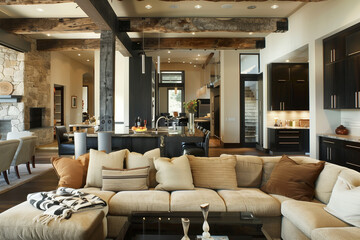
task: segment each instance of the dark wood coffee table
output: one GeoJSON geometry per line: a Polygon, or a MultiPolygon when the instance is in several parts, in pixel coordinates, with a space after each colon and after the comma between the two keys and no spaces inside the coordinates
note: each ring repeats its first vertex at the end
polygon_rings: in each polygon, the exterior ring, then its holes
{"type": "MultiPolygon", "coordinates": [[[[203,217],[201,211],[197,212],[135,212],[130,216],[128,217],[128,221],[122,230],[120,239],[133,240],[170,240],[175,239],[180,240],[183,235],[183,230],[181,222],[181,218],[189,218],[190,220],[189,236],[191,240],[196,240],[196,236],[202,234],[203,217]]],[[[216,235],[227,236],[231,240],[266,239],[261,230],[262,226],[262,222],[250,213],[246,212],[241,213],[221,212],[209,212],[208,218],[208,222],[210,226],[210,232],[212,236],[216,235]]]]}

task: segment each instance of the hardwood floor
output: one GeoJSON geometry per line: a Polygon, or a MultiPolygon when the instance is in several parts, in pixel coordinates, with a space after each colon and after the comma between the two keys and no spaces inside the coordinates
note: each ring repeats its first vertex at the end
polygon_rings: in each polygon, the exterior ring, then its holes
{"type": "MultiPolygon", "coordinates": [[[[0,194],[0,213],[26,200],[27,194],[42,191],[50,191],[56,189],[58,181],[55,171],[51,171],[30,181],[7,192],[0,194]]],[[[266,155],[266,154],[253,148],[222,148],[216,144],[213,140],[212,146],[209,150],[209,156],[214,157],[219,156],[224,153],[229,154],[256,155],[266,155]]],[[[49,163],[52,156],[57,156],[57,150],[51,147],[44,147],[36,150],[36,164],[49,163]]]]}

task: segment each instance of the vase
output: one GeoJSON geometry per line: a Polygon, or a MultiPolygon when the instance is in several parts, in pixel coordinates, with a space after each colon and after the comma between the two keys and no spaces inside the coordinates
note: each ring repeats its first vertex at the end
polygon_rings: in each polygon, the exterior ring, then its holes
{"type": "Polygon", "coordinates": [[[190,238],[188,236],[188,232],[190,224],[190,220],[187,218],[181,218],[182,222],[182,223],[184,234],[183,238],[180,240],[190,240],[190,238]]]}
{"type": "Polygon", "coordinates": [[[340,125],[340,126],[336,128],[335,133],[339,135],[347,135],[349,134],[349,130],[345,127],[342,125],[340,125]]]}
{"type": "Polygon", "coordinates": [[[190,134],[194,134],[195,132],[195,118],[194,113],[189,113],[189,118],[188,125],[189,123],[188,130],[190,134]]]}
{"type": "Polygon", "coordinates": [[[205,204],[201,204],[200,207],[204,218],[204,222],[202,228],[203,228],[202,239],[205,240],[213,240],[209,232],[210,228],[208,223],[207,220],[209,209],[209,203],[203,203],[205,204]]]}

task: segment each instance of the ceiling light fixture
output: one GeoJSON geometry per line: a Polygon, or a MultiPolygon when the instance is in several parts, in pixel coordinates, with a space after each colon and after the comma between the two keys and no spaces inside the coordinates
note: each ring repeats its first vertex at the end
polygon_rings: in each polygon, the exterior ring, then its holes
{"type": "Polygon", "coordinates": [[[256,6],[255,5],[251,5],[246,8],[250,10],[256,9],[256,6]]]}
{"type": "Polygon", "coordinates": [[[79,56],[81,56],[80,52],[78,55],[79,56]]]}
{"type": "Polygon", "coordinates": [[[169,55],[171,52],[169,49],[168,51],[169,55]]]}
{"type": "Polygon", "coordinates": [[[167,59],[170,60],[170,58],[167,59]]]}
{"type": "Polygon", "coordinates": [[[275,4],[270,7],[273,9],[275,9],[280,8],[278,7],[280,6],[275,4]]]}
{"type": "Polygon", "coordinates": [[[253,32],[249,32],[249,35],[253,35],[253,32]]]}
{"type": "Polygon", "coordinates": [[[145,63],[146,58],[145,60],[144,42],[144,23],[141,24],[143,24],[142,39],[143,40],[142,43],[142,49],[143,51],[141,55],[142,65],[141,64],[142,74],[145,74],[145,68],[146,70],[145,63]]]}
{"type": "Polygon", "coordinates": [[[200,54],[196,55],[199,57],[200,57],[200,54]]]}
{"type": "Polygon", "coordinates": [[[153,8],[152,7],[151,5],[146,5],[145,8],[149,10],[153,8]]]}
{"type": "Polygon", "coordinates": [[[161,60],[160,59],[160,32],[158,35],[158,43],[159,55],[157,57],[157,69],[159,76],[159,80],[160,78],[161,73],[160,64],[161,60]]]}
{"type": "Polygon", "coordinates": [[[290,60],[288,59],[284,62],[290,62],[290,60]]]}
{"type": "Polygon", "coordinates": [[[183,61],[183,65],[185,62],[186,61],[183,61]]]}
{"type": "Polygon", "coordinates": [[[196,65],[193,66],[196,67],[196,65]]]}
{"type": "Polygon", "coordinates": [[[195,59],[198,60],[198,58],[195,59]]]}
{"type": "Polygon", "coordinates": [[[88,62],[91,60],[89,59],[85,60],[88,62]]]}
{"type": "Polygon", "coordinates": [[[195,9],[199,9],[203,7],[200,5],[195,5],[194,7],[195,9]]]}
{"type": "Polygon", "coordinates": [[[50,36],[52,35],[48,33],[48,34],[45,35],[50,36]]]}
{"type": "Polygon", "coordinates": [[[40,8],[36,8],[36,10],[40,12],[44,12],[44,9],[40,8]]]}
{"type": "Polygon", "coordinates": [[[191,64],[192,64],[192,62],[188,62],[191,64]]]}
{"type": "Polygon", "coordinates": [[[192,32],[192,35],[195,35],[195,32],[192,32]]]}
{"type": "Polygon", "coordinates": [[[170,61],[167,62],[170,63],[170,61]]]}

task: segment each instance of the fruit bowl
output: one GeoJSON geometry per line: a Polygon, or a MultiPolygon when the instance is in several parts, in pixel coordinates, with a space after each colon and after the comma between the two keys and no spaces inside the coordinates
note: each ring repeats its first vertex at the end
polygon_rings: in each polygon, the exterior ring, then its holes
{"type": "Polygon", "coordinates": [[[137,132],[146,132],[147,130],[147,128],[145,127],[136,127],[134,126],[130,129],[132,130],[136,133],[137,132]]]}

